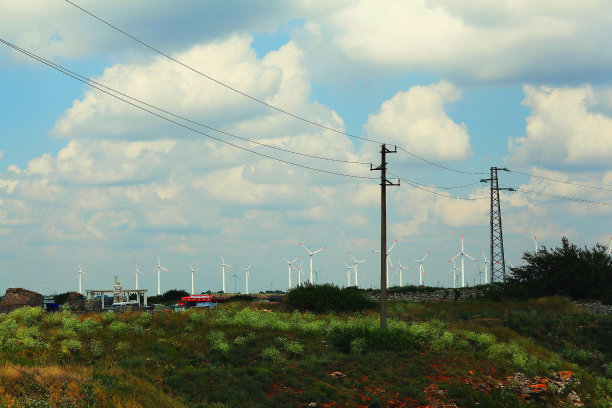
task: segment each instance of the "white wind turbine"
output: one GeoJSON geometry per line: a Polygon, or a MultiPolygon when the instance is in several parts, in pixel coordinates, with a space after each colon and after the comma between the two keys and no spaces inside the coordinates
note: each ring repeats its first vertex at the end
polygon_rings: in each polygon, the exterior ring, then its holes
{"type": "Polygon", "coordinates": [[[608,250],[608,255],[611,255],[612,253],[612,239],[611,237],[609,252],[608,250]]]}
{"type": "Polygon", "coordinates": [[[193,267],[190,262],[187,262],[188,266],[189,265],[191,272],[191,295],[193,295],[195,294],[194,289],[194,275],[195,271],[198,271],[202,269],[200,268],[193,268],[193,267]]]}
{"type": "Polygon", "coordinates": [[[289,261],[286,259],[282,257],[279,257],[288,264],[288,289],[291,289],[292,285],[291,273],[292,269],[292,264],[300,257],[297,257],[291,261],[289,261]]]}
{"type": "Polygon", "coordinates": [[[358,267],[359,263],[365,262],[368,260],[358,260],[349,252],[351,251],[347,251],[349,255],[350,255],[354,262],[353,269],[354,269],[355,281],[355,286],[359,287],[358,272],[358,267]]]}
{"type": "Polygon", "coordinates": [[[312,252],[301,243],[297,243],[301,246],[307,251],[310,257],[310,283],[312,286],[313,282],[313,255],[314,255],[323,250],[326,249],[326,246],[316,251],[312,252]]]}
{"type": "MultiPolygon", "coordinates": [[[[386,274],[387,290],[389,287],[389,270],[388,265],[391,264],[391,267],[394,269],[390,256],[390,253],[397,242],[397,240],[395,240],[391,247],[387,250],[387,254],[386,270],[386,274]]],[[[373,250],[370,252],[376,253],[380,253],[380,250],[373,250]]]]}
{"type": "Polygon", "coordinates": [[[226,267],[233,267],[232,265],[226,264],[223,257],[222,252],[220,252],[220,256],[222,261],[221,265],[222,283],[222,291],[225,295],[226,291],[226,287],[225,270],[226,267]]]}
{"type": "Polygon", "coordinates": [[[157,253],[158,264],[155,268],[153,272],[153,274],[157,273],[157,284],[158,288],[157,292],[158,296],[161,295],[161,289],[160,280],[161,270],[165,270],[166,272],[170,272],[170,270],[162,266],[161,266],[159,254],[157,253]]]}
{"type": "Polygon", "coordinates": [[[79,266],[79,270],[77,272],[78,276],[79,288],[79,293],[82,294],[82,276],[83,274],[87,275],[87,273],[82,270],[80,263],[77,265],[79,266]]]}
{"type": "Polygon", "coordinates": [[[352,268],[353,270],[353,266],[349,266],[343,259],[341,261],[344,263],[347,269],[347,287],[349,287],[351,286],[350,281],[350,272],[352,268]]]}
{"type": "Polygon", "coordinates": [[[538,247],[537,238],[538,237],[534,236],[535,248],[535,254],[537,257],[538,253],[538,247]]]}
{"type": "Polygon", "coordinates": [[[253,261],[251,261],[248,267],[238,267],[241,269],[245,271],[245,278],[246,290],[246,294],[250,294],[249,293],[248,283],[251,278],[250,273],[250,271],[249,271],[253,264],[253,261]]]}
{"type": "Polygon", "coordinates": [[[428,251],[425,256],[421,259],[420,260],[411,258],[408,258],[415,262],[419,263],[419,285],[422,286],[423,286],[423,275],[425,274],[424,271],[423,261],[428,257],[429,253],[428,251]]]}
{"type": "Polygon", "coordinates": [[[483,269],[484,269],[485,280],[485,284],[488,284],[488,265],[489,263],[486,257],[483,249],[481,249],[481,250],[483,257],[484,262],[483,263],[479,270],[479,276],[483,269]]]}
{"type": "Polygon", "coordinates": [[[138,275],[144,275],[144,273],[139,270],[139,267],[135,260],[134,263],[135,261],[135,273],[134,271],[135,287],[137,291],[139,289],[138,280],[138,275]]]}
{"type": "Polygon", "coordinates": [[[451,259],[453,263],[453,267],[452,268],[449,272],[448,274],[453,273],[453,288],[456,288],[457,286],[456,277],[457,273],[460,269],[456,267],[456,263],[454,258],[452,259],[451,259]]]}
{"type": "Polygon", "coordinates": [[[478,262],[476,259],[464,252],[464,238],[462,234],[461,239],[461,252],[452,258],[450,259],[453,260],[458,257],[461,256],[461,287],[465,287],[465,278],[464,257],[467,257],[466,256],[476,262],[478,262]]]}
{"type": "Polygon", "coordinates": [[[298,274],[298,286],[301,286],[302,283],[301,278],[302,280],[303,268],[303,260],[304,259],[300,258],[300,264],[295,268],[293,269],[297,270],[298,274]]]}
{"type": "Polygon", "coordinates": [[[400,286],[403,286],[403,282],[402,273],[403,269],[413,269],[412,267],[404,266],[402,266],[399,256],[397,256],[398,267],[399,271],[400,281],[400,286]]]}

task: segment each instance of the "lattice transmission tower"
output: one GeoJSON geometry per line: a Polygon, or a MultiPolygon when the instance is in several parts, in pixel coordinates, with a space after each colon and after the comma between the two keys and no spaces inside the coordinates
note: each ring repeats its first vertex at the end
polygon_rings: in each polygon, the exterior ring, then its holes
{"type": "Polygon", "coordinates": [[[481,179],[481,182],[490,182],[490,223],[491,245],[490,264],[491,272],[490,280],[492,287],[502,287],[506,295],[506,272],[503,242],[502,222],[499,190],[516,191],[511,188],[500,188],[498,184],[498,171],[508,171],[508,168],[503,168],[491,167],[491,177],[488,179],[481,179]]]}

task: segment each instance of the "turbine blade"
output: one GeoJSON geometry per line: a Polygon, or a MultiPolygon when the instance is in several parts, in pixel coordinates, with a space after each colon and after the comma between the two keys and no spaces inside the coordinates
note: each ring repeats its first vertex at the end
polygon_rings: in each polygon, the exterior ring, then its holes
{"type": "Polygon", "coordinates": [[[388,253],[390,253],[393,248],[397,243],[399,241],[395,240],[394,242],[387,252],[388,253]]]}

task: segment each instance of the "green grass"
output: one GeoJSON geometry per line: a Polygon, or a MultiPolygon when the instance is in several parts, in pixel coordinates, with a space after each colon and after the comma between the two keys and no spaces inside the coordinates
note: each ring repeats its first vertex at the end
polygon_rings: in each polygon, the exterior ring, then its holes
{"type": "MultiPolygon", "coordinates": [[[[552,370],[573,370],[583,385],[573,388],[588,406],[612,407],[612,355],[608,338],[612,325],[612,317],[592,314],[579,309],[562,297],[521,302],[495,302],[484,300],[429,304],[389,303],[388,331],[380,332],[378,317],[374,311],[322,314],[286,310],[282,304],[276,306],[238,301],[212,309],[171,312],[75,315],[70,313],[45,314],[35,309],[25,308],[0,317],[0,406],[24,406],[23,398],[28,395],[36,396],[38,406],[58,406],[58,395],[67,395],[69,406],[98,407],[125,406],[248,407],[305,406],[314,401],[319,406],[426,406],[432,398],[431,386],[441,390],[445,402],[465,406],[510,407],[520,406],[518,390],[489,388],[484,392],[474,384],[492,384],[517,371],[533,376],[548,376],[552,370]],[[34,376],[53,379],[46,382],[27,380],[34,376]]],[[[561,403],[561,397],[552,397],[529,406],[554,406],[561,403]]]]}

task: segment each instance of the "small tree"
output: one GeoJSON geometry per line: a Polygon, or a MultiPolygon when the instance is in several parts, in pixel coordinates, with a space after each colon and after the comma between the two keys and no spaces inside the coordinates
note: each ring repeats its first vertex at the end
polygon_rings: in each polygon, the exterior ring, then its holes
{"type": "Polygon", "coordinates": [[[511,268],[510,281],[509,287],[517,289],[530,297],[558,295],[578,299],[593,298],[612,303],[612,259],[603,245],[597,244],[589,250],[586,246],[583,250],[572,243],[564,236],[561,241],[561,246],[554,249],[549,249],[544,246],[537,252],[526,252],[522,255],[526,265],[519,267],[511,268]]]}

